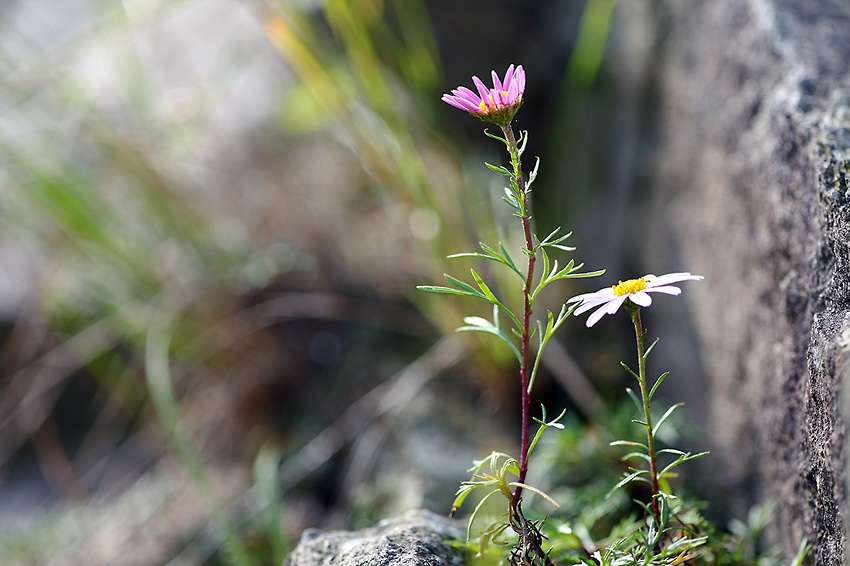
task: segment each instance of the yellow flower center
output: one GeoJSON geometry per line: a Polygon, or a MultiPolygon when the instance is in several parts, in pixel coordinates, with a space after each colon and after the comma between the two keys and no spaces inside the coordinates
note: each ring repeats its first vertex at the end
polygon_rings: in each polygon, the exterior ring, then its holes
{"type": "Polygon", "coordinates": [[[647,284],[645,277],[640,277],[642,278],[622,281],[612,287],[613,291],[616,296],[623,296],[642,291],[646,288],[647,284]]]}
{"type": "MultiPolygon", "coordinates": [[[[498,106],[494,100],[492,94],[487,94],[487,101],[489,102],[489,106],[483,99],[479,105],[479,109],[482,114],[488,114],[494,109],[498,106]]],[[[507,91],[501,91],[506,98],[508,94],[507,91]]]]}

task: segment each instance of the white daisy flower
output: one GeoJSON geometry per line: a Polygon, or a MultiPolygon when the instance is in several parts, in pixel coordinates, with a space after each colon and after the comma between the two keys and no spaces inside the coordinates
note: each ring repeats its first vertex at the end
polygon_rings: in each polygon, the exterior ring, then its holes
{"type": "Polygon", "coordinates": [[[606,314],[615,314],[627,299],[641,307],[649,307],[653,301],[648,293],[657,292],[672,295],[677,295],[681,294],[681,289],[671,284],[687,280],[700,280],[704,277],[684,272],[656,276],[649,274],[637,279],[622,281],[611,287],[607,287],[595,292],[578,295],[569,299],[567,303],[583,302],[573,313],[579,315],[597,307],[599,308],[587,318],[586,326],[591,327],[606,314]]]}

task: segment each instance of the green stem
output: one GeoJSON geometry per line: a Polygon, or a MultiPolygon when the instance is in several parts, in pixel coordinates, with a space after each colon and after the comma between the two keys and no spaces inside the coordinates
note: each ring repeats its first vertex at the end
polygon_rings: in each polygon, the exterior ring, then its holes
{"type": "MultiPolygon", "coordinates": [[[[527,258],[526,276],[523,291],[523,308],[522,325],[520,331],[521,353],[520,368],[521,394],[521,449],[518,482],[524,484],[527,473],[530,442],[529,428],[530,424],[530,340],[532,305],[531,295],[536,257],[534,242],[531,226],[531,217],[529,213],[529,197],[522,174],[519,149],[511,124],[502,127],[507,144],[513,170],[512,188],[516,193],[525,244],[525,254],[527,258]]],[[[522,492],[522,487],[516,486],[514,493],[514,502],[518,505],[522,492]]]]}
{"type": "Polygon", "coordinates": [[[657,457],[655,449],[655,437],[653,431],[649,394],[646,373],[646,360],[644,342],[644,332],[640,315],[640,307],[628,301],[626,306],[635,328],[638,356],[638,374],[643,406],[644,419],[647,435],[647,450],[650,461],[650,478],[652,491],[651,510],[657,525],[660,529],[660,509],[659,505],[660,489],[657,465],[657,457]]]}

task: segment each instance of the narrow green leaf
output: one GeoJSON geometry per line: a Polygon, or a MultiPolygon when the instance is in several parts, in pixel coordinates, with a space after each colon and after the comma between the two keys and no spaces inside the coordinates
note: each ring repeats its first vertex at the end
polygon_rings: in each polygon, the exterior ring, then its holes
{"type": "Polygon", "coordinates": [[[534,420],[540,425],[532,441],[529,446],[527,457],[530,457],[539,440],[542,435],[543,431],[551,427],[563,429],[565,427],[558,422],[566,415],[566,409],[563,410],[556,418],[549,422],[545,422],[545,409],[543,409],[543,417],[544,421],[535,418],[534,420]]]}
{"type": "Polygon", "coordinates": [[[649,398],[652,399],[656,390],[666,378],[670,372],[665,372],[661,374],[653,385],[649,393],[649,398]]]}
{"type": "Polygon", "coordinates": [[[509,170],[503,166],[498,166],[485,162],[485,165],[490,169],[504,176],[510,176],[511,174],[509,170]]]}
{"type": "Polygon", "coordinates": [[[529,394],[533,388],[544,348],[553,334],[579,305],[578,302],[568,309],[566,304],[563,305],[556,321],[553,321],[553,314],[547,310],[547,327],[544,333],[539,320],[537,326],[540,335],[540,339],[529,382],[528,388],[529,394]]]}
{"type": "Polygon", "coordinates": [[[806,557],[811,549],[811,545],[809,544],[807,539],[803,539],[800,544],[797,551],[796,555],[792,561],[791,566],[802,566],[806,557]]]}
{"type": "Polygon", "coordinates": [[[560,505],[552,498],[541,490],[530,485],[518,482],[512,482],[507,485],[514,487],[521,487],[526,490],[530,491],[542,497],[552,504],[552,505],[558,509],[560,509],[560,505]]]}
{"type": "Polygon", "coordinates": [[[471,541],[471,532],[472,526],[480,510],[486,502],[491,497],[495,494],[501,492],[497,489],[494,489],[489,493],[482,498],[476,506],[473,511],[470,517],[467,528],[467,542],[471,541]]]}
{"type": "MultiPolygon", "coordinates": [[[[540,247],[547,246],[554,242],[552,240],[561,229],[561,226],[558,226],[551,231],[538,245],[540,247]]],[[[558,243],[557,241],[553,243],[558,243]]]]}
{"type": "Polygon", "coordinates": [[[684,403],[680,402],[670,407],[656,423],[653,427],[652,434],[656,436],[658,431],[662,425],[676,409],[684,405],[684,403]]]}
{"type": "Polygon", "coordinates": [[[549,320],[547,325],[549,329],[549,334],[550,336],[559,329],[580,304],[581,303],[575,303],[570,305],[563,303],[557,317],[553,320],[551,311],[546,311],[550,314],[547,315],[549,320]]]}
{"type": "Polygon", "coordinates": [[[688,453],[680,456],[675,460],[666,466],[659,474],[659,479],[660,479],[667,475],[672,470],[679,465],[686,462],[691,461],[709,454],[709,452],[705,451],[697,454],[692,454],[688,453]]]}
{"type": "MultiPolygon", "coordinates": [[[[572,232],[568,232],[562,235],[555,239],[548,242],[547,245],[551,247],[558,247],[562,249],[566,249],[568,251],[572,251],[576,248],[562,245],[562,243],[572,236],[572,232]]],[[[560,230],[560,227],[557,229],[560,230]]]]}
{"type": "Polygon", "coordinates": [[[508,145],[508,144],[507,140],[497,135],[492,134],[488,131],[490,130],[485,129],[484,132],[486,136],[491,138],[502,142],[508,145]]]}
{"type": "Polygon", "coordinates": [[[640,476],[648,474],[648,472],[644,470],[640,470],[631,473],[626,476],[611,489],[606,497],[610,497],[613,492],[625,486],[634,481],[646,481],[640,476]]]}
{"type": "MultiPolygon", "coordinates": [[[[564,278],[574,279],[577,278],[585,278],[596,277],[601,275],[605,273],[604,269],[598,271],[579,273],[572,273],[568,275],[563,277],[564,278]]],[[[579,264],[575,269],[580,269],[584,264],[579,264]]]]}
{"type": "Polygon", "coordinates": [[[528,131],[524,130],[520,132],[517,149],[520,156],[524,153],[528,139],[528,131]]]}
{"type": "Polygon", "coordinates": [[[537,157],[534,166],[532,170],[529,174],[529,177],[526,186],[529,189],[536,179],[538,172],[540,163],[540,159],[541,158],[537,157]]]}
{"type": "Polygon", "coordinates": [[[504,342],[512,351],[519,361],[521,361],[521,353],[516,345],[503,330],[498,323],[498,307],[494,304],[494,323],[480,317],[467,317],[463,319],[467,326],[457,328],[458,332],[476,331],[490,334],[495,336],[504,342]]]}
{"type": "Polygon", "coordinates": [[[470,493],[474,490],[476,486],[472,486],[467,484],[462,484],[457,491],[455,499],[452,504],[452,514],[458,510],[461,506],[470,493]]]}
{"type": "MultiPolygon", "coordinates": [[[[620,362],[620,364],[623,368],[627,370],[630,375],[639,381],[640,381],[640,378],[637,373],[634,372],[626,363],[622,362],[620,362]]],[[[641,403],[641,407],[642,409],[642,405],[641,403]]]]}
{"type": "Polygon", "coordinates": [[[473,295],[478,296],[481,298],[486,299],[487,297],[475,289],[470,285],[448,274],[444,274],[444,277],[451,283],[461,289],[464,290],[473,295]]]}
{"type": "Polygon", "coordinates": [[[519,473],[519,462],[514,458],[510,457],[506,459],[501,468],[497,473],[494,467],[493,474],[503,482],[506,483],[506,479],[508,472],[518,477],[519,473]]]}
{"type": "Polygon", "coordinates": [[[560,244],[551,244],[551,247],[554,247],[563,251],[570,252],[575,251],[576,247],[569,246],[565,246],[560,244]]]}
{"type": "Polygon", "coordinates": [[[500,247],[502,254],[499,253],[491,247],[481,242],[479,245],[487,252],[493,256],[493,258],[498,258],[498,261],[502,263],[511,269],[523,279],[524,279],[524,275],[522,273],[517,267],[500,241],[500,247]]]}
{"type": "Polygon", "coordinates": [[[563,269],[562,269],[555,274],[555,277],[559,278],[565,278],[574,271],[575,261],[571,259],[568,262],[563,269]]]}
{"type": "Polygon", "coordinates": [[[664,467],[658,475],[659,481],[667,477],[673,469],[684,462],[684,457],[680,457],[675,460],[664,467]]]}
{"type": "Polygon", "coordinates": [[[503,546],[507,544],[507,541],[498,540],[509,526],[506,522],[493,522],[480,534],[479,549],[476,557],[482,557],[486,555],[488,548],[492,545],[496,545],[503,546]]]}
{"type": "Polygon", "coordinates": [[[624,440],[614,441],[609,443],[610,446],[633,446],[641,448],[646,451],[649,448],[645,444],[637,442],[624,440]]]}
{"type": "Polygon", "coordinates": [[[512,206],[519,211],[521,207],[520,206],[516,193],[509,187],[504,187],[504,192],[506,196],[502,197],[508,199],[512,206]]]}
{"type": "Polygon", "coordinates": [[[635,458],[642,459],[648,463],[651,463],[651,458],[647,454],[639,452],[632,452],[625,455],[620,459],[623,461],[627,461],[635,458]]]}
{"type": "MultiPolygon", "coordinates": [[[[532,292],[530,298],[533,303],[539,292],[546,286],[550,272],[551,263],[548,255],[543,247],[539,248],[543,262],[541,278],[537,285],[532,292]]],[[[527,249],[522,251],[527,254],[527,249]]]]}
{"type": "Polygon", "coordinates": [[[656,338],[653,342],[646,350],[644,354],[644,360],[646,360],[652,351],[658,343],[660,340],[660,338],[656,338]]]}
{"type": "Polygon", "coordinates": [[[670,516],[670,507],[666,497],[661,494],[655,496],[659,498],[660,516],[661,514],[659,528],[663,529],[665,525],[669,522],[670,516]]]}
{"type": "Polygon", "coordinates": [[[509,316],[516,325],[517,328],[522,328],[522,325],[518,317],[509,309],[502,304],[490,289],[479,274],[474,269],[470,269],[471,273],[475,281],[481,290],[485,298],[498,307],[509,316]]]}
{"type": "Polygon", "coordinates": [[[638,411],[641,412],[643,411],[643,405],[641,400],[631,388],[626,388],[626,392],[635,404],[638,411]]]}
{"type": "Polygon", "coordinates": [[[558,271],[559,265],[558,259],[556,258],[552,261],[551,269],[547,278],[547,284],[552,281],[556,279],[558,271]]]}
{"type": "Polygon", "coordinates": [[[466,252],[449,255],[448,259],[464,258],[464,257],[485,259],[497,262],[505,265],[510,268],[522,278],[524,279],[522,274],[511,261],[503,257],[484,244],[482,243],[482,248],[491,253],[471,252],[466,252]]]}
{"type": "Polygon", "coordinates": [[[446,256],[448,259],[452,259],[468,257],[479,258],[494,259],[478,252],[463,252],[461,253],[457,253],[446,256]]]}
{"type": "Polygon", "coordinates": [[[498,304],[499,302],[495,295],[483,279],[474,269],[470,269],[471,273],[476,283],[483,294],[494,304],[498,304]]]}
{"type": "Polygon", "coordinates": [[[503,256],[508,263],[514,270],[522,275],[522,274],[518,268],[510,255],[502,243],[500,241],[499,245],[502,252],[503,256]]]}
{"type": "Polygon", "coordinates": [[[456,295],[471,296],[487,300],[481,293],[465,291],[446,287],[436,286],[422,286],[417,286],[418,289],[424,292],[435,294],[449,294],[456,295]]]}
{"type": "Polygon", "coordinates": [[[532,369],[528,384],[527,390],[530,395],[534,385],[538,371],[540,362],[542,358],[542,353],[548,340],[551,335],[548,324],[546,330],[543,329],[542,322],[538,320],[536,323],[535,327],[540,337],[537,350],[532,367],[532,369]]]}

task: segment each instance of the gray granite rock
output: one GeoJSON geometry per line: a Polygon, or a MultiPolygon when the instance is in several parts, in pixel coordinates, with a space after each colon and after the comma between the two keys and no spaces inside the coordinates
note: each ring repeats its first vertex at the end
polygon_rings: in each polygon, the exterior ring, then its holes
{"type": "Polygon", "coordinates": [[[791,557],[802,538],[813,543],[811,558],[815,564],[844,564],[846,503],[845,422],[840,393],[846,386],[847,333],[850,328],[850,28],[850,3],[843,0],[667,0],[657,3],[654,25],[661,27],[654,57],[654,96],[659,152],[652,187],[650,264],[704,274],[705,281],[688,289],[708,382],[713,472],[717,496],[744,505],[771,500],[777,505],[768,537],[791,557]],[[663,255],[675,248],[679,253],[665,262],[663,255]]]}
{"type": "Polygon", "coordinates": [[[464,562],[464,553],[462,549],[452,545],[452,541],[463,540],[465,532],[460,524],[427,511],[414,510],[399,517],[381,521],[377,526],[357,531],[321,531],[313,528],[305,531],[299,543],[285,562],[285,566],[462,566],[464,562]]]}

